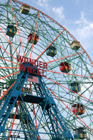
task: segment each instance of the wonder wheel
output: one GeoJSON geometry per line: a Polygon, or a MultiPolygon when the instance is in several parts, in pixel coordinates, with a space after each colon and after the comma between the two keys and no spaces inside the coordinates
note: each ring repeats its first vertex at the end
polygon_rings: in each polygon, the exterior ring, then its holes
{"type": "Polygon", "coordinates": [[[81,46],[80,41],[78,41],[61,25],[56,21],[44,13],[37,9],[33,7],[23,3],[16,0],[9,0],[5,3],[0,3],[0,139],[3,140],[18,140],[22,139],[29,140],[66,140],[83,139],[92,140],[93,136],[93,92],[92,88],[93,82],[93,77],[92,73],[93,71],[92,62],[85,49],[81,46]]]}

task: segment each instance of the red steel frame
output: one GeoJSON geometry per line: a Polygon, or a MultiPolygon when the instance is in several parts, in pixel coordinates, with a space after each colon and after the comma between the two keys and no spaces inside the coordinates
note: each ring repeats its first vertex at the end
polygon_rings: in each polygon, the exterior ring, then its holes
{"type": "MultiPolygon", "coordinates": [[[[30,59],[31,57],[34,45],[34,41],[36,33],[37,27],[39,16],[40,13],[44,14],[46,16],[51,20],[55,22],[57,24],[63,28],[63,29],[60,33],[47,47],[36,59],[36,60],[40,58],[40,57],[51,45],[63,32],[65,29],[66,31],[73,39],[74,40],[76,40],[65,28],[56,21],[48,16],[48,15],[45,14],[39,10],[33,7],[29,6],[31,8],[38,11],[38,14],[36,24],[35,30],[34,37],[31,50],[30,55],[30,59]]],[[[51,61],[50,61],[46,63],[51,63],[55,61],[63,59],[69,57],[79,54],[84,53],[86,53],[86,54],[89,59],[89,60],[93,66],[93,63],[89,56],[85,50],[79,43],[80,47],[85,51],[81,52],[71,55],[58,59],[51,61]]],[[[72,111],[58,96],[54,94],[54,92],[49,89],[55,97],[59,99],[66,107],[67,108],[81,121],[84,125],[93,132],[93,130],[86,125],[86,123],[85,123],[74,113],[72,111]]],[[[20,41],[22,48],[24,56],[25,56],[25,54],[23,46],[21,39],[20,34],[17,23],[14,13],[11,1],[11,0],[9,1],[11,2],[10,3],[12,10],[16,25],[19,36],[20,41]]],[[[72,91],[69,89],[50,79],[45,76],[45,78],[55,83],[56,84],[65,88],[76,94],[77,94],[82,97],[86,99],[91,102],[93,102],[93,101],[73,91],[72,91]]],[[[19,56],[19,54],[12,44],[4,33],[0,27],[0,29],[1,31],[7,40],[16,52],[19,56]]],[[[19,72],[18,70],[17,72],[10,74],[6,76],[0,78],[0,80],[10,76],[14,74],[20,73],[19,72]]],[[[0,99],[2,99],[9,89],[13,86],[15,82],[14,82],[6,92],[4,92],[3,96],[0,97],[0,99]]],[[[0,58],[0,59],[13,63],[17,65],[19,65],[19,64],[8,60],[3,58],[0,58]]],[[[13,121],[11,129],[13,128],[14,123],[17,111],[18,110],[16,110],[13,121]]],[[[17,59],[9,53],[0,46],[1,50],[2,49],[15,59],[17,59]]],[[[12,0],[12,1],[14,1],[18,3],[26,5],[26,4],[23,3],[16,0],[12,0]]],[[[80,75],[76,74],[76,75],[77,76],[86,77],[91,78],[91,77],[80,75]]],[[[75,75],[75,74],[64,73],[60,73],[61,74],[75,75]]],[[[35,117],[36,128],[38,128],[37,121],[35,117]]],[[[34,104],[33,105],[34,114],[35,116],[35,111],[34,104]]],[[[11,67],[1,67],[4,68],[13,68],[11,67]]],[[[18,109],[19,102],[21,101],[18,101],[17,107],[18,109]]],[[[13,67],[17,69],[19,67],[13,67]]],[[[32,95],[32,91],[30,87],[31,93],[32,95]]],[[[10,130],[10,134],[9,136],[11,135],[11,131],[10,130]]],[[[59,73],[59,72],[53,72],[55,73],[59,73]]],[[[52,72],[54,71],[50,71],[48,72],[52,72]]],[[[7,139],[9,140],[11,138],[7,139]]],[[[31,88],[31,83],[30,86],[31,88]]]]}

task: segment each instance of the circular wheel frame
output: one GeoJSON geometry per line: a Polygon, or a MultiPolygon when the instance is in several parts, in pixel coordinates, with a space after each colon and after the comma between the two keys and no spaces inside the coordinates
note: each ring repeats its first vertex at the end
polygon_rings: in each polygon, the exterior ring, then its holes
{"type": "MultiPolygon", "coordinates": [[[[60,112],[64,118],[66,123],[70,130],[73,136],[77,131],[76,129],[83,126],[87,133],[87,139],[93,139],[93,107],[92,109],[93,101],[93,92],[92,88],[93,82],[92,80],[93,76],[92,74],[93,70],[92,65],[93,65],[91,60],[84,48],[80,44],[65,28],[56,21],[44,13],[37,9],[33,7],[29,6],[25,4],[24,5],[30,8],[29,13],[25,14],[20,13],[20,8],[23,3],[16,0],[11,0],[6,3],[0,4],[0,89],[1,95],[0,99],[2,100],[14,84],[17,78],[18,73],[20,72],[19,67],[19,63],[17,60],[17,55],[23,56],[29,58],[47,63],[47,69],[42,69],[44,70],[44,74],[43,78],[45,82],[47,87],[50,91],[60,111],[60,112]],[[79,103],[84,105],[85,112],[81,114],[81,115],[73,111],[72,106],[79,103]],[[8,29],[7,30],[8,25],[16,26],[16,33],[12,36],[7,33],[8,29]],[[45,52],[52,46],[56,49],[55,56],[49,55],[45,52]],[[81,90],[76,91],[72,89],[73,85],[74,84],[70,85],[74,82],[79,83],[81,90]],[[70,65],[69,68],[69,72],[65,67],[65,70],[60,70],[60,64],[63,64],[64,68],[65,66],[64,62],[70,65]],[[71,44],[74,40],[78,44],[79,48],[71,48],[71,44]],[[28,34],[33,33],[32,42],[28,42],[28,34]],[[38,40],[35,45],[35,38],[37,34],[38,40]]],[[[31,103],[33,104],[26,103],[28,109],[32,112],[36,127],[38,127],[38,124],[40,116],[40,112],[38,112],[36,118],[35,115],[38,110],[38,105],[31,103]]],[[[32,82],[26,81],[23,90],[26,94],[31,94],[35,95],[35,90],[32,82]]],[[[20,127],[18,123],[15,119],[8,119],[7,123],[6,128],[15,128],[20,127]],[[15,127],[14,126],[13,122],[15,123],[15,127]]],[[[43,130],[48,133],[46,127],[43,119],[40,131],[43,130]]],[[[15,107],[12,111],[12,114],[16,112],[15,107]]],[[[42,134],[43,139],[45,134],[42,134]]],[[[15,135],[20,135],[19,133],[15,135]]],[[[47,134],[46,138],[49,135],[47,134]]],[[[10,135],[11,131],[9,134],[10,135]]]]}

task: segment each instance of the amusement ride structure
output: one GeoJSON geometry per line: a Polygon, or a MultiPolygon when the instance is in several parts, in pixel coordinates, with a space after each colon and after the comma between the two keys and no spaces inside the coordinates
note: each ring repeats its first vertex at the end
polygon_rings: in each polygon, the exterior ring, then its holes
{"type": "Polygon", "coordinates": [[[56,21],[44,13],[37,9],[33,7],[19,1],[15,0],[8,0],[4,3],[0,3],[0,140],[67,140],[82,139],[91,140],[93,137],[93,89],[92,91],[93,83],[93,63],[85,50],[81,45],[80,42],[75,39],[72,34],[56,21]]]}

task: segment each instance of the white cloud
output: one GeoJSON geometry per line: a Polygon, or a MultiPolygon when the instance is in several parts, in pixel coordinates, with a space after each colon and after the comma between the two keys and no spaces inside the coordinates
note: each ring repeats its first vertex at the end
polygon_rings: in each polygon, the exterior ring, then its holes
{"type": "Polygon", "coordinates": [[[73,22],[73,28],[71,32],[75,37],[76,39],[77,37],[78,41],[82,42],[82,44],[86,50],[88,48],[89,49],[90,48],[91,50],[92,45],[88,43],[93,40],[92,37],[93,39],[93,22],[88,20],[87,19],[85,16],[84,12],[81,12],[81,16],[79,20],[73,22]]]}
{"type": "Polygon", "coordinates": [[[83,39],[85,39],[90,36],[93,35],[93,22],[88,21],[85,17],[84,13],[82,12],[81,11],[81,16],[79,20],[75,21],[76,26],[77,24],[77,29],[76,29],[79,36],[83,39]]]}
{"type": "Polygon", "coordinates": [[[81,12],[80,18],[76,20],[70,21],[71,23],[69,24],[73,27],[69,27],[68,25],[68,28],[71,33],[80,43],[87,52],[89,54],[90,58],[93,58],[93,55],[91,50],[93,49],[93,44],[92,46],[93,42],[93,21],[92,20],[88,20],[86,14],[83,12],[81,12]]]}
{"type": "Polygon", "coordinates": [[[75,24],[86,25],[88,24],[88,22],[85,17],[84,12],[81,12],[81,16],[79,20],[75,21],[75,24]]]}
{"type": "Polygon", "coordinates": [[[45,6],[43,7],[48,7],[48,0],[39,0],[35,3],[38,3],[36,4],[42,7],[45,6]]]}
{"type": "Polygon", "coordinates": [[[89,23],[91,24],[89,25],[92,30],[93,27],[93,23],[89,23]]]}
{"type": "Polygon", "coordinates": [[[64,18],[64,13],[63,15],[64,8],[62,7],[56,7],[58,8],[55,7],[51,9],[53,10],[52,11],[56,14],[62,19],[64,18]]]}

